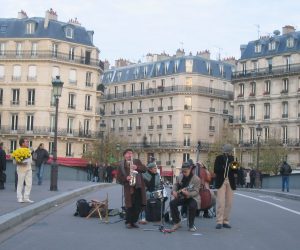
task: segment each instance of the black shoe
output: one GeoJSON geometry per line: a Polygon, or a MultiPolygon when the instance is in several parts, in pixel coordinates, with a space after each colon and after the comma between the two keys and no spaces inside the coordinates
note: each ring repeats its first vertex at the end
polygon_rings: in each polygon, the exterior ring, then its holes
{"type": "Polygon", "coordinates": [[[223,227],[226,228],[231,229],[231,226],[228,224],[223,224],[223,227]]]}
{"type": "Polygon", "coordinates": [[[132,228],[139,228],[139,226],[137,224],[133,223],[131,225],[132,228]]]}
{"type": "Polygon", "coordinates": [[[203,217],[206,218],[211,218],[213,217],[208,214],[204,214],[203,217]]]}
{"type": "Polygon", "coordinates": [[[216,227],[216,229],[221,229],[222,228],[222,224],[217,224],[216,227]]]}
{"type": "Polygon", "coordinates": [[[128,229],[132,229],[133,228],[132,224],[128,223],[126,225],[127,230],[128,229]]]}

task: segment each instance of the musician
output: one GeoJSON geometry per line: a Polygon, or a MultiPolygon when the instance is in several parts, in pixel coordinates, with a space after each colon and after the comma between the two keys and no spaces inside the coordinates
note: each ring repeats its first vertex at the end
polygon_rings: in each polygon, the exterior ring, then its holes
{"type": "Polygon", "coordinates": [[[157,166],[155,162],[152,162],[147,165],[147,170],[146,172],[142,174],[145,183],[146,189],[146,195],[147,199],[148,199],[152,198],[150,194],[154,191],[160,190],[162,189],[160,173],[159,175],[158,171],[157,166]]]}
{"type": "Polygon", "coordinates": [[[222,149],[223,150],[223,154],[217,156],[215,160],[214,168],[215,178],[215,186],[217,190],[217,222],[216,229],[221,229],[222,227],[227,228],[231,228],[229,223],[229,219],[232,203],[233,196],[233,192],[236,188],[235,180],[234,175],[237,174],[237,170],[232,169],[230,166],[234,160],[234,156],[233,158],[232,153],[233,147],[229,144],[225,144],[222,149]]]}
{"type": "Polygon", "coordinates": [[[145,164],[144,166],[139,159],[133,159],[133,149],[126,149],[123,153],[124,160],[122,160],[118,168],[117,182],[124,186],[124,191],[126,214],[126,218],[125,220],[126,228],[130,229],[131,228],[136,228],[140,227],[136,224],[142,207],[146,205],[146,197],[144,179],[143,181],[142,175],[146,170],[145,164]],[[133,178],[130,174],[130,170],[134,170],[138,172],[136,176],[136,184],[133,186],[130,185],[130,180],[133,178]]]}
{"type": "Polygon", "coordinates": [[[180,222],[178,206],[186,205],[188,208],[189,216],[188,220],[189,224],[189,231],[193,232],[197,230],[194,224],[194,220],[196,215],[197,208],[201,209],[200,208],[200,198],[199,194],[200,184],[200,180],[198,176],[194,175],[192,170],[192,166],[189,162],[185,162],[182,166],[182,173],[177,179],[175,184],[173,185],[172,194],[174,198],[170,203],[171,215],[174,223],[175,223],[172,229],[176,230],[181,227],[180,222]]]}

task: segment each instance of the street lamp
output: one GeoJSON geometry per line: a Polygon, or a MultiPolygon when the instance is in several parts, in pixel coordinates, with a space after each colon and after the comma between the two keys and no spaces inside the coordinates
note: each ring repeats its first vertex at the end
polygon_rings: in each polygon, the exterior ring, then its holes
{"type": "Polygon", "coordinates": [[[121,147],[119,143],[117,144],[116,145],[116,150],[118,153],[118,162],[120,159],[120,153],[121,147]]]}
{"type": "Polygon", "coordinates": [[[258,137],[257,146],[257,171],[259,168],[259,156],[260,150],[259,152],[260,148],[260,137],[262,132],[262,128],[259,123],[256,127],[257,139],[258,137]]]}
{"type": "Polygon", "coordinates": [[[53,92],[53,96],[55,99],[55,116],[54,135],[53,154],[53,159],[51,167],[50,189],[50,191],[57,191],[58,168],[57,161],[57,133],[58,117],[58,113],[59,97],[61,96],[63,85],[64,83],[60,80],[60,76],[56,76],[56,77],[52,82],[53,92]]]}
{"type": "Polygon", "coordinates": [[[196,176],[199,176],[199,165],[197,165],[197,163],[198,161],[200,165],[200,153],[201,145],[201,141],[199,140],[197,144],[197,153],[196,164],[196,168],[195,172],[196,176]]]}

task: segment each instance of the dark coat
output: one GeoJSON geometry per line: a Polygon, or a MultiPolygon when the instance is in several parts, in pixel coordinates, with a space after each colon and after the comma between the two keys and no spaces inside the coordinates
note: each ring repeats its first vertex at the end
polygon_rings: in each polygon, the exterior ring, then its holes
{"type": "Polygon", "coordinates": [[[38,148],[35,152],[37,154],[36,165],[39,166],[42,164],[47,162],[49,158],[49,156],[48,151],[42,148],[38,148]]]}
{"type": "MultiPolygon", "coordinates": [[[[234,157],[232,155],[228,155],[222,154],[223,155],[218,155],[215,160],[214,168],[214,172],[216,176],[215,179],[215,187],[218,189],[222,186],[225,179],[224,177],[226,165],[227,156],[228,158],[227,166],[231,166],[229,165],[234,161],[234,157]]],[[[237,170],[233,170],[229,167],[228,177],[232,191],[236,189],[236,185],[234,175],[237,174],[237,170]]]]}
{"type": "MultiPolygon", "coordinates": [[[[130,173],[130,169],[126,166],[126,162],[124,159],[119,165],[118,169],[117,182],[118,183],[124,186],[124,193],[125,207],[127,208],[132,207],[132,202],[131,195],[134,191],[134,187],[130,186],[129,183],[126,178],[130,173]]],[[[140,178],[141,185],[142,205],[145,206],[146,204],[146,198],[145,185],[144,181],[142,177],[142,173],[146,172],[147,170],[146,166],[142,164],[140,160],[138,159],[134,159],[133,162],[137,167],[137,172],[139,172],[137,178],[140,178]]]]}
{"type": "Polygon", "coordinates": [[[6,153],[0,146],[0,171],[5,171],[6,169],[6,153]]]}

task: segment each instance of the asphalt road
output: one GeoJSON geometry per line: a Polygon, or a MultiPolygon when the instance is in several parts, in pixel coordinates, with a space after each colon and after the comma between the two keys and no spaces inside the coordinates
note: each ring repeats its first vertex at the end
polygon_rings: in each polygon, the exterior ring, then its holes
{"type": "MultiPolygon", "coordinates": [[[[110,224],[101,223],[97,218],[87,219],[73,216],[76,200],[70,202],[41,214],[21,225],[3,234],[0,238],[0,250],[39,249],[45,250],[52,249],[72,249],[76,250],[91,249],[162,249],[182,250],[191,249],[220,249],[225,250],[237,249],[246,250],[251,249],[268,250],[285,249],[298,250],[300,245],[299,229],[300,221],[300,202],[293,200],[240,191],[235,192],[231,223],[234,228],[215,230],[215,219],[196,218],[197,233],[192,233],[187,231],[186,221],[182,223],[183,227],[176,232],[169,234],[164,234],[158,231],[146,231],[142,229],[157,229],[158,227],[152,223],[143,226],[139,229],[125,229],[124,222],[118,222],[119,216],[110,217],[110,224]]],[[[83,196],[88,200],[96,198],[102,200],[109,194],[109,208],[121,208],[121,186],[114,186],[83,196]]]]}

